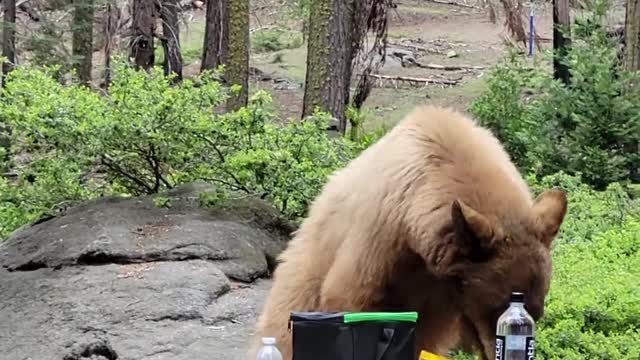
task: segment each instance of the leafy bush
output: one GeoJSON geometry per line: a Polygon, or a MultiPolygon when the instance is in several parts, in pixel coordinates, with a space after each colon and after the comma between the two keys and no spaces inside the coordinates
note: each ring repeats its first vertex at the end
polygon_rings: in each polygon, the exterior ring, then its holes
{"type": "Polygon", "coordinates": [[[577,241],[559,246],[554,249],[554,275],[551,288],[547,298],[545,315],[539,325],[538,358],[545,359],[638,359],[640,355],[640,217],[629,217],[625,223],[593,236],[592,241],[577,241]]]}
{"type": "MultiPolygon", "coordinates": [[[[554,269],[550,290],[545,303],[545,315],[536,325],[537,359],[553,360],[578,359],[607,359],[636,360],[640,354],[640,200],[632,198],[620,184],[612,183],[606,191],[597,191],[581,182],[580,177],[560,173],[543,177],[529,176],[528,180],[535,195],[551,187],[559,187],[568,192],[569,207],[566,219],[552,250],[554,269]]],[[[468,360],[478,358],[472,355],[459,352],[451,355],[458,360],[468,360]]]]}
{"type": "Polygon", "coordinates": [[[256,32],[252,34],[251,45],[253,50],[259,52],[271,52],[286,49],[291,49],[300,47],[303,43],[302,33],[278,27],[275,27],[256,31],[256,32]]]}
{"type": "Polygon", "coordinates": [[[605,191],[597,191],[582,182],[581,176],[571,176],[562,172],[541,178],[531,175],[528,180],[535,195],[545,189],[556,187],[560,188],[567,192],[568,198],[568,214],[562,226],[561,230],[555,243],[560,244],[580,241],[587,242],[592,241],[593,237],[612,228],[623,226],[628,220],[630,216],[640,216],[640,201],[632,198],[628,189],[617,183],[611,183],[605,191]]]}
{"type": "Polygon", "coordinates": [[[553,249],[554,270],[551,287],[545,305],[545,315],[538,325],[537,359],[637,359],[640,355],[640,200],[632,198],[619,183],[610,184],[606,191],[595,191],[582,183],[579,178],[560,173],[537,180],[530,178],[534,191],[538,192],[545,188],[557,186],[566,190],[569,196],[568,215],[553,249]]]}
{"type": "Polygon", "coordinates": [[[49,157],[43,157],[34,161],[26,168],[20,170],[21,177],[16,183],[0,176],[0,240],[4,239],[15,229],[29,222],[46,215],[53,215],[78,201],[101,195],[90,183],[81,184],[82,172],[77,163],[62,160],[58,153],[52,152],[49,157]]]}
{"type": "Polygon", "coordinates": [[[619,62],[616,43],[607,37],[605,26],[606,3],[596,2],[592,14],[585,20],[574,22],[573,44],[565,60],[571,68],[572,82],[567,86],[554,79],[547,66],[527,66],[515,56],[511,56],[495,70],[489,81],[489,90],[475,101],[470,109],[482,124],[492,129],[504,143],[520,167],[525,171],[532,169],[541,176],[561,171],[573,174],[581,173],[584,180],[600,189],[605,189],[608,183],[624,181],[632,177],[634,171],[640,167],[640,153],[637,146],[640,141],[640,90],[631,84],[640,80],[640,73],[626,71],[619,62]]]}
{"type": "Polygon", "coordinates": [[[318,192],[328,174],[352,157],[359,148],[356,144],[340,138],[329,138],[325,131],[329,118],[327,114],[318,113],[302,122],[294,120],[278,126],[270,106],[270,97],[264,92],[256,93],[247,107],[234,112],[221,113],[218,107],[226,100],[226,91],[210,73],[175,85],[157,69],[144,73],[119,63],[108,97],[78,85],[63,86],[49,75],[56,70],[19,67],[9,75],[6,86],[0,94],[0,121],[13,126],[12,151],[27,160],[14,164],[18,182],[3,181],[0,185],[3,196],[0,213],[11,219],[3,224],[0,236],[4,236],[16,227],[37,217],[53,205],[66,200],[78,200],[108,193],[137,194],[156,193],[186,182],[202,180],[218,183],[220,193],[210,199],[234,196],[259,196],[267,199],[287,215],[295,218],[303,214],[307,204],[318,192]],[[24,201],[31,205],[22,208],[24,201]]]}
{"type": "Polygon", "coordinates": [[[470,112],[479,120],[480,124],[492,130],[495,136],[499,138],[514,161],[522,169],[529,169],[535,165],[535,158],[528,153],[539,141],[538,127],[537,120],[529,109],[530,105],[523,100],[523,94],[532,80],[536,73],[527,70],[526,65],[521,58],[515,51],[511,51],[506,59],[496,65],[487,81],[487,91],[480,95],[470,106],[470,112]]]}

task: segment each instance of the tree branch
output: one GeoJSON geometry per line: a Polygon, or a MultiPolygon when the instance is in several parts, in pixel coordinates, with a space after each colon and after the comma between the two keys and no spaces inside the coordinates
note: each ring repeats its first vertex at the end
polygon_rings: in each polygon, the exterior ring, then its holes
{"type": "Polygon", "coordinates": [[[139,186],[146,190],[147,193],[153,193],[153,188],[146,184],[141,180],[123,170],[109,155],[105,154],[100,154],[100,163],[108,167],[112,170],[122,175],[132,181],[139,186]]]}

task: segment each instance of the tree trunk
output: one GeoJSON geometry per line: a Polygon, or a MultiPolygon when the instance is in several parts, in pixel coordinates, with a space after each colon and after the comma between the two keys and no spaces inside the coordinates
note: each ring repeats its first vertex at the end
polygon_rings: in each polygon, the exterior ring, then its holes
{"type": "MultiPolygon", "coordinates": [[[[352,33],[354,37],[353,42],[352,56],[358,56],[359,53],[364,51],[365,40],[368,32],[370,31],[376,35],[372,42],[366,41],[369,44],[368,49],[360,65],[362,69],[352,97],[351,106],[355,109],[359,110],[367,99],[375,83],[375,75],[384,63],[386,57],[386,53],[388,22],[388,10],[395,7],[392,0],[356,0],[355,5],[353,28],[352,33]]],[[[356,68],[357,61],[352,61],[352,68],[356,68]]]]}
{"type": "Polygon", "coordinates": [[[163,29],[164,64],[163,64],[165,76],[175,72],[176,76],[175,81],[182,81],[182,59],[179,34],[178,14],[179,0],[164,0],[162,5],[161,14],[163,29]]]}
{"type": "MultiPolygon", "coordinates": [[[[16,30],[15,26],[16,14],[16,4],[15,0],[2,0],[3,10],[4,10],[3,23],[3,36],[2,55],[6,58],[2,65],[2,86],[6,85],[5,84],[6,75],[10,72],[16,62],[15,53],[15,36],[16,30]]],[[[5,161],[10,158],[11,136],[11,129],[9,125],[4,123],[0,123],[0,147],[5,149],[4,155],[0,160],[5,161]]],[[[1,172],[8,170],[0,168],[1,172]]]]}
{"type": "Polygon", "coordinates": [[[351,78],[351,65],[353,54],[352,24],[353,20],[353,0],[313,0],[311,4],[309,23],[307,64],[303,105],[303,118],[314,113],[317,107],[322,111],[329,112],[339,123],[339,131],[344,134],[346,127],[346,117],[345,112],[349,99],[349,90],[351,78]]]}
{"type": "Polygon", "coordinates": [[[227,59],[227,63],[224,75],[225,81],[231,86],[238,85],[242,87],[239,92],[231,95],[227,102],[227,110],[234,110],[246,105],[248,100],[248,81],[249,59],[249,0],[229,0],[229,38],[227,59]]]}
{"type": "Polygon", "coordinates": [[[203,52],[201,66],[201,71],[208,70],[214,70],[219,66],[226,63],[229,40],[229,0],[207,0],[205,34],[203,46],[203,52]]]}
{"type": "Polygon", "coordinates": [[[16,60],[15,57],[15,38],[16,30],[15,26],[16,16],[16,4],[15,0],[2,0],[3,10],[4,10],[3,23],[3,36],[2,55],[6,58],[2,65],[2,71],[3,85],[4,83],[4,77],[10,72],[14,65],[16,60]]]}
{"type": "Polygon", "coordinates": [[[634,71],[640,70],[640,0],[627,0],[625,26],[625,38],[626,42],[625,47],[624,62],[627,69],[634,71]]]}
{"type": "Polygon", "coordinates": [[[106,8],[106,19],[104,27],[105,38],[104,45],[105,68],[104,73],[104,89],[108,89],[111,83],[112,77],[112,68],[111,56],[114,43],[114,37],[116,36],[117,24],[119,16],[119,11],[115,0],[107,0],[108,2],[106,8]]]}
{"type": "MultiPolygon", "coordinates": [[[[626,69],[633,71],[640,71],[640,0],[627,0],[626,8],[625,29],[625,38],[626,42],[624,50],[625,50],[623,59],[626,69]]],[[[640,183],[640,160],[635,160],[630,165],[630,178],[640,183]]],[[[640,143],[637,142],[630,144],[628,151],[632,154],[640,154],[640,143]]],[[[638,86],[638,84],[633,84],[633,86],[638,86]]]]}
{"type": "Polygon", "coordinates": [[[74,68],[80,81],[87,84],[91,81],[93,45],[94,11],[94,0],[73,0],[74,12],[72,29],[73,33],[72,40],[72,49],[74,68]]]}
{"type": "Polygon", "coordinates": [[[135,63],[139,68],[148,69],[154,66],[155,59],[154,49],[155,51],[154,39],[157,15],[158,11],[156,5],[155,0],[133,0],[132,29],[132,37],[130,43],[130,57],[134,58],[135,63]]]}
{"type": "Polygon", "coordinates": [[[566,64],[562,63],[570,46],[570,0],[553,0],[553,38],[554,58],[553,62],[554,72],[554,78],[559,79],[566,85],[570,84],[571,78],[570,69],[566,64]]]}

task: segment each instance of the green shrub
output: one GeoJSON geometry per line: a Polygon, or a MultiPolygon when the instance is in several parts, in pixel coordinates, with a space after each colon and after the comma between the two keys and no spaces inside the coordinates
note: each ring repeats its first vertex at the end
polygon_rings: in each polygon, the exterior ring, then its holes
{"type": "Polygon", "coordinates": [[[261,52],[272,52],[287,49],[299,48],[303,43],[302,33],[278,27],[255,31],[252,35],[251,42],[252,51],[261,52]]]}
{"type": "Polygon", "coordinates": [[[571,83],[567,86],[553,78],[547,63],[535,66],[525,66],[517,56],[511,56],[493,72],[489,80],[489,90],[475,101],[469,109],[481,123],[494,131],[523,171],[533,170],[541,176],[563,171],[573,174],[581,173],[584,181],[602,190],[611,182],[622,182],[631,178],[634,170],[640,168],[640,154],[637,149],[640,138],[640,88],[629,85],[640,80],[640,73],[626,71],[619,62],[617,55],[617,46],[606,34],[606,26],[594,26],[605,22],[606,3],[596,1],[592,14],[585,20],[575,22],[571,47],[565,60],[571,68],[571,83]]]}
{"type": "Polygon", "coordinates": [[[529,70],[516,52],[511,51],[506,59],[496,65],[487,81],[487,91],[480,95],[470,106],[470,111],[479,121],[481,125],[490,129],[501,141],[517,166],[522,169],[532,168],[535,164],[535,158],[528,153],[539,141],[540,136],[537,121],[529,109],[529,105],[523,100],[523,93],[537,73],[529,70]]]}
{"type": "Polygon", "coordinates": [[[535,193],[556,185],[568,192],[569,206],[567,216],[553,249],[554,269],[551,286],[545,305],[545,315],[538,325],[537,348],[537,359],[637,359],[640,354],[640,200],[632,198],[619,183],[610,184],[606,191],[596,191],[581,182],[581,178],[561,173],[539,179],[529,178],[535,193]]]}
{"type": "Polygon", "coordinates": [[[29,166],[18,171],[21,175],[18,181],[14,182],[0,176],[0,240],[4,239],[15,229],[44,215],[53,215],[78,201],[88,199],[101,194],[91,182],[80,183],[83,174],[78,164],[72,161],[65,161],[67,158],[55,152],[51,152],[49,157],[43,157],[32,162],[29,166]]]}
{"type": "Polygon", "coordinates": [[[0,216],[8,216],[0,232],[2,238],[18,226],[37,217],[55,204],[68,200],[79,200],[109,193],[132,194],[157,193],[183,183],[199,180],[214,182],[225,196],[259,196],[268,200],[292,219],[303,215],[308,203],[319,191],[327,175],[353,156],[361,147],[342,138],[329,138],[325,131],[329,118],[327,114],[318,113],[302,121],[290,121],[277,126],[269,95],[263,92],[255,94],[247,107],[234,112],[220,113],[218,106],[226,100],[226,91],[210,73],[175,85],[157,69],[142,73],[119,63],[108,96],[101,95],[85,87],[76,85],[63,86],[50,76],[52,70],[20,67],[11,73],[5,88],[0,93],[0,121],[12,125],[12,152],[29,160],[13,165],[19,181],[1,183],[3,198],[0,204],[0,216]],[[21,207],[26,200],[30,205],[21,207]]]}
{"type": "Polygon", "coordinates": [[[554,248],[554,274],[550,291],[546,301],[545,315],[539,325],[538,359],[638,359],[640,355],[640,217],[629,217],[625,223],[593,236],[592,241],[578,241],[563,244],[554,248]]]}
{"type": "Polygon", "coordinates": [[[559,244],[578,241],[591,241],[594,236],[613,228],[623,226],[630,216],[640,216],[640,201],[632,199],[628,189],[617,183],[611,183],[605,191],[597,191],[584,183],[579,175],[573,176],[560,172],[558,173],[540,178],[533,175],[528,177],[528,181],[532,187],[533,193],[537,194],[546,189],[554,187],[560,188],[567,192],[568,200],[568,214],[562,226],[561,230],[555,243],[559,244]]]}
{"type": "MultiPolygon", "coordinates": [[[[529,176],[528,180],[535,195],[551,187],[559,187],[568,192],[569,204],[567,216],[552,250],[554,268],[551,287],[545,303],[545,315],[537,324],[537,359],[554,360],[577,359],[607,359],[636,360],[640,354],[640,200],[632,198],[620,184],[612,183],[606,191],[597,191],[581,182],[580,177],[559,173],[544,177],[529,176]]],[[[458,360],[468,360],[478,358],[472,355],[459,352],[451,355],[458,360]]]]}

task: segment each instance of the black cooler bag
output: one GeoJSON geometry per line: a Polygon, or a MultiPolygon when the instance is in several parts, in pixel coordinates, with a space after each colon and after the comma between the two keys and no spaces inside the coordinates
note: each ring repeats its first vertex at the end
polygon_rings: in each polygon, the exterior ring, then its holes
{"type": "Polygon", "coordinates": [[[289,327],[292,332],[292,340],[293,360],[415,360],[416,356],[415,339],[416,312],[291,312],[289,327]]]}

